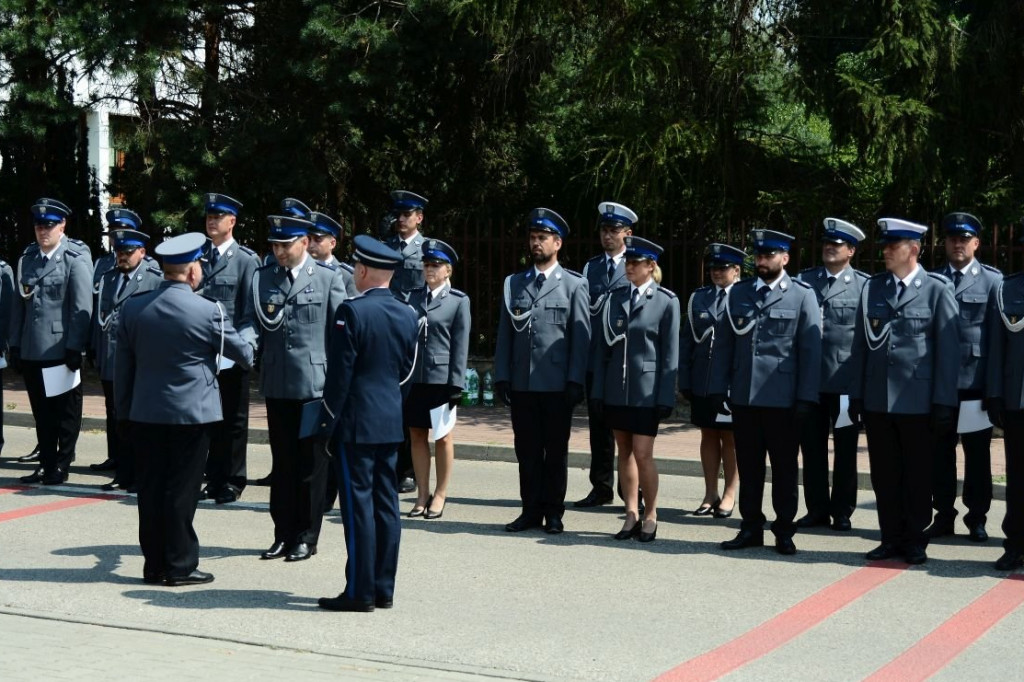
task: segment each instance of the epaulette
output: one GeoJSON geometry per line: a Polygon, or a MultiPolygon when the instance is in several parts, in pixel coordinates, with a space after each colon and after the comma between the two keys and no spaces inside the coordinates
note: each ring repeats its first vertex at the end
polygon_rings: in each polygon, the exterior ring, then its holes
{"type": "Polygon", "coordinates": [[[258,271],[266,270],[278,266],[278,264],[276,260],[263,264],[258,267],[257,270],[258,271]]]}
{"type": "Polygon", "coordinates": [[[237,244],[239,250],[252,256],[259,258],[258,253],[248,247],[241,244],[237,244]]]}
{"type": "Polygon", "coordinates": [[[450,294],[454,296],[462,298],[468,296],[467,294],[459,290],[452,288],[449,291],[450,294]]]}
{"type": "Polygon", "coordinates": [[[944,275],[940,273],[934,272],[928,272],[927,275],[943,283],[947,283],[952,284],[952,280],[944,275]]]}
{"type": "Polygon", "coordinates": [[[341,269],[351,274],[354,274],[354,266],[349,263],[345,262],[337,261],[340,268],[341,269]]]}
{"type": "Polygon", "coordinates": [[[869,279],[879,279],[884,278],[892,274],[886,270],[870,275],[869,279]]]}
{"type": "Polygon", "coordinates": [[[691,293],[696,293],[705,291],[709,291],[717,287],[715,286],[717,285],[712,284],[706,285],[699,287],[691,293]]]}
{"type": "Polygon", "coordinates": [[[2,259],[0,259],[0,267],[4,267],[9,265],[7,262],[2,259]]]}
{"type": "Polygon", "coordinates": [[[144,257],[143,256],[144,261],[155,264],[158,262],[147,253],[144,257]]]}
{"type": "Polygon", "coordinates": [[[671,299],[676,299],[677,295],[674,292],[659,285],[657,290],[667,296],[671,299]]]}
{"type": "Polygon", "coordinates": [[[600,261],[605,259],[605,255],[603,254],[598,254],[587,261],[588,263],[600,261]]]}
{"type": "MultiPolygon", "coordinates": [[[[210,296],[206,294],[199,294],[201,298],[202,298],[216,304],[219,303],[219,300],[210,296]]],[[[148,292],[138,292],[141,293],[150,293],[148,292]]],[[[135,294],[133,295],[137,295],[139,294],[135,294]]]]}
{"type": "Polygon", "coordinates": [[[814,272],[818,270],[819,266],[815,266],[813,267],[807,268],[800,271],[799,274],[810,273],[814,272]]]}
{"type": "Polygon", "coordinates": [[[583,278],[583,275],[580,273],[563,267],[562,269],[564,272],[574,276],[581,279],[583,278]]]}
{"type": "MultiPolygon", "coordinates": [[[[337,272],[332,266],[324,263],[320,261],[315,261],[315,263],[319,266],[331,271],[332,273],[337,272]]],[[[262,266],[265,267],[267,266],[262,266]]]]}
{"type": "Polygon", "coordinates": [[[39,246],[37,242],[34,242],[30,244],[23,250],[22,255],[28,255],[34,251],[39,251],[39,246]]]}
{"type": "Polygon", "coordinates": [[[857,269],[852,269],[853,273],[858,277],[862,279],[868,279],[872,276],[867,273],[864,272],[857,269]]]}
{"type": "Polygon", "coordinates": [[[159,266],[154,262],[154,263],[147,265],[147,271],[154,274],[162,276],[163,273],[159,266]]]}
{"type": "Polygon", "coordinates": [[[980,264],[982,268],[991,272],[995,274],[1002,275],[1002,272],[997,268],[993,266],[986,264],[980,264]]]}
{"type": "Polygon", "coordinates": [[[71,257],[77,258],[85,254],[81,252],[74,249],[69,248],[65,250],[66,254],[71,257]]]}
{"type": "Polygon", "coordinates": [[[800,286],[806,289],[813,289],[812,285],[802,280],[791,278],[791,282],[796,285],[800,286]]]}
{"type": "Polygon", "coordinates": [[[91,250],[86,243],[80,240],[75,238],[67,237],[68,242],[78,247],[87,251],[91,251],[91,250]]]}

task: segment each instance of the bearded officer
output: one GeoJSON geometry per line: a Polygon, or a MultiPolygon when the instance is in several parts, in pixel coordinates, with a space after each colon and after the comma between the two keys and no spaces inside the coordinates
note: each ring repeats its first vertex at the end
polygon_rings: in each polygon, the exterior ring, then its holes
{"type": "Polygon", "coordinates": [[[114,364],[118,321],[122,306],[133,295],[154,289],[163,281],[162,273],[155,263],[145,259],[149,236],[140,230],[141,220],[137,214],[126,209],[115,209],[107,213],[107,221],[114,227],[109,235],[116,258],[115,267],[107,271],[100,279],[95,319],[96,358],[105,400],[106,422],[107,458],[114,463],[115,472],[114,479],[102,487],[106,490],[113,490],[119,487],[135,491],[135,457],[131,442],[119,435],[116,426],[118,421],[114,396],[114,364]]]}
{"type": "MultiPolygon", "coordinates": [[[[237,242],[233,234],[242,205],[238,200],[223,194],[205,194],[206,230],[210,242],[206,256],[202,294],[220,303],[237,331],[245,340],[255,344],[255,313],[251,286],[254,271],[260,266],[260,258],[255,252],[237,242]]],[[[221,504],[236,501],[246,485],[246,456],[249,414],[250,370],[235,366],[225,360],[219,376],[223,421],[211,429],[209,458],[206,467],[208,483],[203,495],[221,504]]]]}
{"type": "Polygon", "coordinates": [[[927,272],[917,263],[926,226],[899,219],[887,218],[879,220],[886,271],[872,276],[864,286],[857,315],[852,358],[855,366],[855,379],[851,387],[850,417],[857,420],[862,413],[867,437],[872,480],[881,532],[881,545],[866,554],[870,561],[902,556],[910,564],[925,563],[928,539],[925,531],[931,517],[932,462],[936,439],[956,427],[953,418],[957,404],[957,380],[960,353],[956,303],[951,282],[942,275],[927,272]]]}
{"type": "Polygon", "coordinates": [[[155,290],[135,295],[123,305],[118,326],[115,359],[115,398],[120,432],[132,440],[137,453],[139,540],[144,559],[143,579],[146,583],[179,586],[212,582],[214,575],[198,570],[199,545],[193,524],[212,426],[222,418],[218,388],[218,354],[231,359],[240,367],[251,368],[254,346],[237,334],[221,304],[193,293],[201,284],[204,270],[200,264],[206,239],[201,233],[189,233],[165,241],[155,249],[164,262],[164,281],[155,290]]]}
{"type": "Polygon", "coordinates": [[[358,295],[354,282],[354,268],[351,264],[337,260],[334,253],[343,230],[339,223],[324,213],[311,212],[308,219],[314,224],[310,234],[309,253],[317,261],[341,273],[349,298],[358,295]]]}
{"type": "Polygon", "coordinates": [[[726,298],[726,315],[716,331],[721,333],[713,356],[709,394],[717,412],[730,393],[740,485],[739,507],[742,518],[741,529],[735,539],[721,543],[724,550],[734,550],[763,545],[763,526],[766,520],[762,510],[766,452],[772,466],[772,502],[776,517],[771,526],[778,554],[794,555],[795,516],[798,508],[798,459],[800,422],[809,416],[819,396],[821,361],[821,315],[814,293],[808,284],[791,279],[785,271],[793,236],[776,231],[759,229],[752,232],[757,276],[735,283],[726,298]]]}
{"type": "Polygon", "coordinates": [[[324,488],[327,469],[327,453],[313,439],[299,437],[303,405],[322,396],[326,370],[326,346],[337,308],[346,297],[343,283],[338,272],[313,260],[307,252],[312,222],[289,216],[270,216],[270,241],[278,264],[257,269],[253,289],[258,299],[256,312],[260,327],[261,367],[261,391],[266,401],[272,460],[270,510],[274,525],[274,543],[261,556],[264,560],[284,557],[287,562],[302,561],[316,554],[323,513],[324,488]]]}
{"type": "Polygon", "coordinates": [[[854,378],[854,368],[850,358],[854,335],[855,315],[867,274],[853,268],[851,263],[857,247],[865,235],[856,225],[836,218],[825,218],[821,266],[802,271],[797,278],[813,287],[821,311],[823,328],[821,382],[819,402],[802,426],[803,478],[806,515],[797,521],[798,529],[829,525],[838,532],[851,530],[851,517],[856,507],[857,485],[857,447],[859,424],[850,422],[838,427],[839,420],[848,416],[840,413],[844,395],[848,406],[850,384],[854,378]],[[833,436],[834,458],[831,497],[829,491],[828,443],[830,429],[833,436]]]}
{"type": "MultiPolygon", "coordinates": [[[[613,202],[602,202],[598,207],[599,218],[598,222],[602,253],[588,260],[583,269],[582,275],[587,281],[590,299],[591,330],[599,329],[604,304],[613,289],[628,285],[625,275],[625,238],[631,234],[638,217],[636,213],[624,205],[613,202]]],[[[591,457],[590,479],[591,491],[582,499],[575,502],[574,507],[585,508],[603,505],[612,501],[615,476],[615,444],[612,431],[605,422],[603,411],[592,407],[593,403],[588,400],[588,420],[591,457]]],[[[592,334],[586,384],[587,395],[591,395],[594,378],[594,372],[601,346],[598,334],[592,334]]]]}
{"type": "Polygon", "coordinates": [[[519,463],[521,514],[505,526],[506,531],[519,532],[544,525],[545,531],[552,534],[562,533],[567,477],[567,455],[573,407],[584,398],[584,381],[589,358],[591,328],[587,282],[579,274],[563,268],[558,262],[558,253],[570,229],[563,218],[550,209],[536,208],[528,215],[527,226],[533,268],[508,276],[504,285],[504,307],[500,314],[494,365],[496,393],[503,403],[510,406],[516,456],[519,463]]]}
{"type": "MultiPolygon", "coordinates": [[[[946,267],[936,271],[952,280],[959,313],[957,319],[960,335],[960,358],[958,382],[958,397],[960,402],[952,418],[956,424],[964,402],[983,400],[987,370],[990,320],[998,315],[995,294],[1002,277],[1000,270],[979,262],[975,256],[980,243],[981,221],[973,215],[957,212],[945,216],[942,222],[945,237],[946,267]]],[[[989,538],[985,526],[992,499],[991,445],[992,425],[977,424],[980,428],[959,435],[954,429],[937,440],[932,485],[932,505],[935,512],[933,524],[926,530],[930,539],[954,534],[955,504],[957,491],[956,448],[959,439],[964,452],[963,502],[967,509],[964,521],[973,542],[984,542],[989,538]]]]}
{"type": "Polygon", "coordinates": [[[20,480],[27,483],[59,484],[67,479],[69,465],[73,461],[82,418],[82,389],[81,384],[59,395],[47,396],[43,380],[43,370],[63,365],[71,372],[80,371],[84,349],[88,346],[92,305],[92,267],[90,254],[65,235],[70,208],[56,200],[42,197],[32,208],[36,243],[29,246],[19,259],[16,285],[19,296],[15,297],[11,321],[10,355],[14,368],[21,366],[35,421],[40,454],[40,469],[20,480]]]}

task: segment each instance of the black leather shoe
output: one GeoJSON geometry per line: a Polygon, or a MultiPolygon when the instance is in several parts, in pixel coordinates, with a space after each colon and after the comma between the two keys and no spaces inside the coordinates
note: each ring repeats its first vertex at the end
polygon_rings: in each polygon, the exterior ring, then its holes
{"type": "Polygon", "coordinates": [[[263,560],[271,560],[281,558],[287,555],[287,546],[285,542],[281,541],[275,541],[268,550],[261,553],[260,558],[263,560]]]}
{"type": "Polygon", "coordinates": [[[19,482],[32,484],[41,483],[43,479],[42,469],[37,468],[33,473],[19,478],[19,482]]]}
{"type": "Polygon", "coordinates": [[[398,489],[400,493],[407,493],[412,492],[416,490],[416,486],[415,481],[412,477],[407,476],[400,479],[398,489]]]}
{"type": "Polygon", "coordinates": [[[544,531],[549,534],[561,534],[564,530],[564,526],[562,520],[557,517],[548,517],[545,522],[544,527],[544,531]]]}
{"type": "Polygon", "coordinates": [[[31,452],[23,456],[16,458],[16,461],[20,463],[28,463],[35,462],[39,461],[40,453],[38,444],[31,452]]]}
{"type": "Polygon", "coordinates": [[[215,497],[215,503],[219,505],[232,503],[238,500],[240,495],[239,491],[232,486],[227,485],[218,492],[215,497]]]}
{"type": "Polygon", "coordinates": [[[108,457],[104,462],[89,465],[89,469],[93,471],[109,471],[117,469],[117,464],[113,460],[108,457]]]}
{"type": "Polygon", "coordinates": [[[119,489],[123,487],[116,479],[102,485],[101,489],[105,491],[114,491],[119,489]]]}
{"type": "Polygon", "coordinates": [[[303,542],[301,542],[296,544],[288,554],[285,559],[286,562],[293,562],[306,560],[317,553],[317,546],[303,542]]]}
{"type": "Polygon", "coordinates": [[[733,540],[725,541],[720,544],[721,548],[725,550],[736,550],[751,547],[761,547],[764,545],[763,532],[758,532],[750,530],[741,530],[733,540]]]}
{"type": "Polygon", "coordinates": [[[830,518],[828,514],[813,513],[809,513],[796,521],[797,528],[801,528],[826,527],[830,525],[830,518]]]}
{"type": "Polygon", "coordinates": [[[215,499],[216,495],[211,487],[207,484],[201,491],[199,495],[199,500],[215,499]]]}
{"type": "Polygon", "coordinates": [[[323,597],[318,599],[318,606],[322,609],[340,612],[362,612],[366,613],[373,612],[375,608],[375,602],[362,602],[349,599],[342,594],[337,597],[331,598],[323,597]]]}
{"type": "Polygon", "coordinates": [[[161,573],[155,573],[153,574],[144,574],[143,579],[143,583],[151,585],[162,584],[166,581],[166,576],[161,573]]]}
{"type": "Polygon", "coordinates": [[[379,597],[375,599],[374,605],[376,609],[389,609],[393,608],[394,603],[392,598],[379,597]]]}
{"type": "Polygon", "coordinates": [[[996,571],[1009,571],[1024,566],[1024,552],[1016,550],[1006,550],[1003,555],[999,558],[995,564],[996,571]]]}
{"type": "Polygon", "coordinates": [[[908,564],[915,565],[919,565],[925,563],[927,560],[927,555],[924,547],[916,545],[907,547],[904,552],[904,559],[908,564]]]}
{"type": "Polygon", "coordinates": [[[775,551],[781,555],[794,555],[797,551],[794,541],[789,537],[777,537],[775,541],[775,551]]]}
{"type": "Polygon", "coordinates": [[[271,484],[272,474],[269,474],[261,478],[255,480],[251,482],[253,485],[262,486],[270,486],[271,484]]]}
{"type": "Polygon", "coordinates": [[[200,571],[198,569],[185,576],[175,577],[168,576],[165,580],[164,585],[171,587],[204,584],[213,582],[214,578],[213,574],[200,571]]]}
{"type": "Polygon", "coordinates": [[[508,532],[520,532],[535,528],[541,527],[542,523],[540,519],[532,519],[523,515],[521,515],[513,521],[505,525],[505,530],[508,532]]]}
{"type": "Polygon", "coordinates": [[[58,467],[43,473],[41,481],[42,485],[60,485],[67,481],[68,477],[68,472],[58,467]]]}
{"type": "Polygon", "coordinates": [[[625,529],[621,530],[613,536],[613,539],[619,541],[626,540],[638,536],[642,530],[642,522],[638,520],[634,524],[630,529],[625,529]]]}
{"type": "Polygon", "coordinates": [[[887,560],[896,557],[900,555],[900,548],[896,545],[889,543],[883,543],[866,554],[866,558],[871,561],[887,560]]]}
{"type": "Polygon", "coordinates": [[[852,527],[850,518],[846,516],[835,516],[831,525],[832,530],[843,532],[850,531],[852,527]]]}
{"type": "Polygon", "coordinates": [[[930,539],[934,539],[946,536],[953,536],[955,533],[953,521],[943,521],[935,520],[925,531],[926,536],[930,539]]]}
{"type": "Polygon", "coordinates": [[[596,490],[591,490],[584,498],[573,503],[574,508],[590,508],[604,505],[612,502],[614,498],[613,494],[610,492],[603,493],[596,490]]]}
{"type": "Polygon", "coordinates": [[[980,523],[969,526],[969,538],[972,542],[981,543],[987,542],[989,538],[984,523],[980,523]]]}

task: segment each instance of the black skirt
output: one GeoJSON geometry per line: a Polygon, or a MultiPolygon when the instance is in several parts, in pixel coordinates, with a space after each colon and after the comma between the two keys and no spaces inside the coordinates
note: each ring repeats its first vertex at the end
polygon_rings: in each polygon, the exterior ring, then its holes
{"type": "Polygon", "coordinates": [[[656,407],[605,406],[605,425],[614,430],[618,430],[640,435],[655,437],[658,433],[659,422],[656,407]]]}
{"type": "Polygon", "coordinates": [[[406,428],[420,428],[427,429],[431,428],[430,410],[448,402],[449,396],[449,389],[448,385],[414,383],[403,406],[403,417],[406,428]]]}
{"type": "Polygon", "coordinates": [[[702,428],[730,431],[732,430],[732,422],[721,423],[716,421],[717,414],[714,410],[708,397],[706,396],[694,396],[691,405],[691,423],[695,426],[702,428]]]}

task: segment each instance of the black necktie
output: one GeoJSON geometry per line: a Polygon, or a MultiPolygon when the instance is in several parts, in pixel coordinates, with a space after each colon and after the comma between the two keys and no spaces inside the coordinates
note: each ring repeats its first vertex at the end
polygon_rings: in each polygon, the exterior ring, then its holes
{"type": "Polygon", "coordinates": [[[724,301],[726,294],[725,289],[720,289],[716,297],[714,311],[717,316],[721,311],[724,305],[724,301]]]}
{"type": "Polygon", "coordinates": [[[902,280],[898,283],[897,302],[901,299],[906,289],[906,285],[902,280]]]}
{"type": "Polygon", "coordinates": [[[123,273],[120,285],[116,293],[116,297],[120,298],[124,291],[127,285],[130,280],[129,273],[123,273]]]}
{"type": "Polygon", "coordinates": [[[828,293],[831,288],[834,284],[836,280],[835,276],[830,275],[827,280],[826,288],[825,289],[825,293],[828,293]]]}
{"type": "Polygon", "coordinates": [[[543,285],[547,277],[542,273],[537,275],[535,282],[536,288],[539,290],[543,285]]]}
{"type": "Polygon", "coordinates": [[[956,269],[953,273],[952,277],[955,288],[959,288],[963,277],[963,273],[956,269]]]}
{"type": "Polygon", "coordinates": [[[408,245],[406,241],[402,240],[401,242],[400,240],[400,250],[403,251],[407,246],[408,245]]]}
{"type": "Polygon", "coordinates": [[[433,299],[433,293],[429,290],[426,299],[426,304],[429,306],[433,299]]]}
{"type": "Polygon", "coordinates": [[[293,273],[290,269],[287,273],[287,276],[290,283],[294,283],[295,278],[293,273]]]}
{"type": "Polygon", "coordinates": [[[607,272],[607,276],[609,283],[611,282],[614,277],[616,267],[614,259],[609,258],[608,261],[607,272]]]}
{"type": "Polygon", "coordinates": [[[634,288],[632,292],[631,299],[631,306],[630,308],[631,314],[637,306],[640,298],[640,293],[639,289],[634,288]]]}
{"type": "Polygon", "coordinates": [[[768,294],[771,290],[770,286],[766,285],[762,285],[758,290],[759,297],[762,302],[767,298],[768,294]]]}
{"type": "Polygon", "coordinates": [[[209,259],[210,267],[215,267],[219,259],[220,255],[220,251],[218,247],[214,247],[211,251],[209,259]]]}

